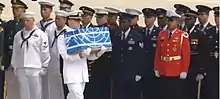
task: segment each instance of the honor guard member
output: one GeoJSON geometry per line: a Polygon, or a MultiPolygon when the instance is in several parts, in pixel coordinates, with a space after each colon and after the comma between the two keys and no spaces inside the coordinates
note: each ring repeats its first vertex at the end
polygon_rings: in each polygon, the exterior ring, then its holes
{"type": "Polygon", "coordinates": [[[167,10],[166,10],[162,8],[158,8],[156,9],[157,17],[157,21],[158,25],[161,30],[167,30],[167,29],[168,25],[167,27],[168,22],[166,14],[167,10]]]}
{"type": "Polygon", "coordinates": [[[73,29],[76,29],[81,28],[81,24],[80,23],[82,19],[82,14],[83,14],[82,10],[75,10],[69,13],[67,22],[69,27],[73,29]]]}
{"type": "Polygon", "coordinates": [[[20,99],[42,99],[42,88],[41,75],[44,75],[48,66],[50,59],[49,48],[48,41],[48,37],[46,33],[45,33],[36,26],[35,25],[35,18],[36,14],[32,12],[26,12],[22,15],[22,20],[23,18],[24,22],[25,27],[23,29],[16,33],[14,37],[13,52],[12,54],[11,65],[14,69],[14,72],[18,79],[20,91],[20,99]]]}
{"type": "Polygon", "coordinates": [[[200,14],[198,16],[199,24],[196,25],[196,28],[198,28],[202,31],[203,31],[205,35],[207,31],[207,30],[211,28],[212,27],[214,26],[212,25],[211,25],[209,21],[208,22],[209,17],[209,13],[212,9],[210,7],[203,5],[196,5],[196,8],[199,10],[197,12],[200,14]]]}
{"type": "Polygon", "coordinates": [[[118,28],[118,24],[117,21],[118,17],[118,13],[121,11],[116,8],[110,7],[103,7],[108,10],[108,24],[110,28],[118,28]]]}
{"type": "Polygon", "coordinates": [[[177,27],[179,23],[179,19],[182,17],[176,13],[171,11],[167,11],[168,23],[168,30],[161,31],[158,36],[157,41],[157,43],[156,52],[154,65],[155,75],[160,78],[163,82],[161,90],[162,90],[163,95],[162,95],[164,99],[187,99],[186,95],[187,96],[185,88],[185,80],[187,76],[190,60],[190,52],[189,37],[188,33],[185,32],[178,29],[177,27]]]}
{"type": "Polygon", "coordinates": [[[154,59],[156,47],[156,44],[158,33],[161,31],[159,27],[155,26],[154,24],[156,20],[156,10],[155,10],[151,8],[145,8],[141,10],[144,15],[144,17],[145,21],[144,21],[146,26],[141,30],[143,37],[145,53],[144,57],[145,61],[145,67],[144,71],[145,75],[143,76],[141,84],[142,86],[142,94],[144,99],[154,99],[155,81],[154,68],[153,70],[154,64],[154,59]]]}
{"type": "MultiPolygon", "coordinates": [[[[58,81],[53,83],[57,85],[56,89],[57,87],[56,93],[60,96],[56,98],[65,99],[66,99],[68,93],[68,89],[66,84],[64,84],[63,73],[63,60],[58,51],[58,49],[57,40],[60,35],[71,29],[66,25],[68,13],[62,10],[57,10],[59,11],[55,11],[55,22],[56,28],[52,31],[49,34],[48,32],[50,50],[51,60],[48,68],[51,68],[51,71],[48,71],[49,74],[49,72],[53,73],[50,75],[54,77],[61,77],[59,76],[63,77],[56,80],[58,81]],[[62,81],[60,80],[61,78],[62,80],[62,81]]],[[[53,91],[55,92],[54,89],[53,91]]]]}
{"type": "MultiPolygon", "coordinates": [[[[69,91],[67,98],[68,99],[84,99],[83,93],[84,91],[86,81],[87,82],[89,82],[89,78],[87,64],[87,59],[89,59],[94,60],[99,58],[106,50],[106,49],[103,45],[100,50],[101,51],[96,52],[92,52],[90,47],[86,49],[81,51],[82,52],[75,53],[71,55],[67,53],[67,50],[65,42],[64,33],[62,33],[58,38],[58,49],[59,53],[62,57],[64,62],[64,66],[63,70],[64,76],[63,74],[64,79],[64,83],[67,84],[69,91]]],[[[72,12],[70,12],[71,15],[77,18],[78,18],[82,17],[77,15],[83,14],[81,10],[75,10],[72,12]]],[[[80,23],[78,23],[78,26],[80,26],[80,23]]]]}
{"type": "Polygon", "coordinates": [[[141,12],[141,11],[135,9],[127,8],[126,7],[125,11],[133,16],[131,22],[131,28],[135,28],[140,29],[140,26],[138,24],[139,19],[139,15],[143,14],[141,12]]]}
{"type": "Polygon", "coordinates": [[[38,22],[36,23],[38,24],[36,24],[38,28],[47,33],[50,31],[48,30],[55,28],[52,26],[55,26],[54,21],[51,17],[51,14],[53,10],[53,8],[55,5],[55,4],[49,1],[44,1],[46,0],[42,1],[44,0],[40,1],[39,2],[41,13],[41,15],[42,19],[38,22]]]}
{"type": "Polygon", "coordinates": [[[5,75],[4,70],[4,66],[2,66],[2,61],[3,55],[4,51],[3,53],[4,47],[4,31],[3,26],[5,22],[1,19],[1,16],[3,9],[5,6],[4,4],[0,3],[0,87],[1,85],[0,92],[0,98],[3,99],[4,99],[4,80],[5,76],[4,73],[5,75]]]}
{"type": "Polygon", "coordinates": [[[67,12],[71,12],[72,6],[74,6],[74,4],[68,0],[59,0],[60,4],[60,10],[62,10],[67,12]]]}
{"type": "Polygon", "coordinates": [[[85,6],[82,6],[78,9],[83,11],[82,22],[82,26],[83,28],[94,27],[94,26],[91,21],[92,21],[93,15],[95,12],[95,10],[89,7],[85,6]]]}
{"type": "Polygon", "coordinates": [[[208,51],[207,55],[210,55],[205,59],[208,60],[207,65],[207,72],[205,88],[207,90],[205,90],[207,94],[207,99],[218,99],[219,97],[219,90],[218,92],[219,84],[219,52],[219,31],[220,27],[219,22],[219,6],[213,8],[214,12],[214,17],[216,25],[217,26],[212,27],[211,29],[207,30],[208,43],[206,47],[208,51]]]}
{"type": "Polygon", "coordinates": [[[15,75],[11,66],[10,67],[11,59],[11,58],[13,46],[14,35],[24,27],[24,23],[21,19],[21,16],[25,11],[28,8],[26,4],[23,2],[19,0],[12,0],[11,2],[12,6],[12,10],[14,19],[13,19],[9,21],[4,24],[4,57],[3,64],[5,71],[5,79],[7,83],[6,84],[7,91],[7,95],[6,95],[8,99],[20,99],[19,92],[19,87],[17,83],[18,83],[17,77],[15,75]]]}
{"type": "Polygon", "coordinates": [[[176,8],[175,12],[180,15],[181,15],[180,24],[178,25],[178,29],[185,31],[186,31],[185,18],[184,14],[190,11],[190,8],[184,5],[180,4],[176,4],[175,3],[174,8],[176,8]]]}
{"type": "MultiPolygon", "coordinates": [[[[204,69],[204,65],[205,66],[203,62],[207,62],[207,60],[205,60],[204,49],[206,49],[206,38],[203,32],[197,28],[195,28],[195,25],[198,15],[197,11],[191,10],[190,11],[184,14],[185,18],[185,22],[187,31],[188,34],[189,32],[190,46],[190,50],[191,48],[190,55],[190,65],[187,79],[188,89],[187,89],[189,93],[189,99],[197,99],[198,80],[199,81],[203,79],[201,78],[200,77],[205,73],[204,69]]],[[[202,88],[201,92],[203,90],[202,88]]]]}
{"type": "Polygon", "coordinates": [[[119,31],[118,32],[117,38],[115,38],[115,39],[117,43],[113,43],[112,51],[113,55],[112,57],[113,61],[113,98],[111,99],[141,99],[141,90],[139,85],[139,81],[140,81],[143,74],[143,68],[144,64],[142,56],[144,55],[143,42],[141,33],[137,33],[139,32],[139,30],[130,28],[130,25],[133,18],[133,15],[131,15],[125,12],[120,12],[119,26],[121,30],[119,31]],[[139,59],[134,59],[134,58],[138,58],[139,59]]]}
{"type": "MultiPolygon", "coordinates": [[[[98,59],[94,61],[95,62],[91,64],[91,77],[92,89],[93,99],[110,99],[111,81],[110,72],[111,74],[112,58],[112,53],[110,52],[106,52],[98,59]]],[[[108,16],[108,10],[103,8],[94,8],[95,12],[96,10],[95,14],[97,25],[97,27],[109,27],[108,22],[107,24],[108,16]]]]}

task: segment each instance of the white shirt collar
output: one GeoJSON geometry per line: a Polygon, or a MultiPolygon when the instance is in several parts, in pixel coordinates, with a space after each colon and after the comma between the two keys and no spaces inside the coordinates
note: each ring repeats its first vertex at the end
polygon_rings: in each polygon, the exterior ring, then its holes
{"type": "Polygon", "coordinates": [[[190,29],[189,34],[191,34],[195,27],[195,25],[192,25],[194,26],[190,29]]]}
{"type": "Polygon", "coordinates": [[[177,28],[171,32],[172,34],[173,35],[177,29],[177,28]]]}
{"type": "Polygon", "coordinates": [[[28,34],[29,33],[36,29],[37,29],[39,28],[35,25],[33,29],[29,31],[27,31],[24,27],[23,30],[24,34],[28,34]]]}
{"type": "Polygon", "coordinates": [[[205,29],[209,22],[208,21],[203,25],[204,29],[205,29]]]}
{"type": "Polygon", "coordinates": [[[168,26],[169,25],[167,25],[163,27],[163,30],[167,30],[168,26]]]}
{"type": "Polygon", "coordinates": [[[150,32],[149,33],[150,35],[154,27],[154,25],[149,28],[148,28],[146,26],[146,31],[149,29],[150,29],[150,32]]]}
{"type": "Polygon", "coordinates": [[[66,24],[63,29],[59,30],[56,28],[57,33],[59,33],[65,29],[69,28],[68,27],[66,24]]]}
{"type": "MultiPolygon", "coordinates": [[[[131,29],[130,26],[126,32],[124,32],[125,36],[126,39],[131,29]]],[[[123,36],[122,34],[122,38],[123,40],[123,36]]],[[[123,35],[123,30],[122,33],[123,35]]]]}
{"type": "Polygon", "coordinates": [[[88,25],[84,28],[88,28],[89,27],[91,23],[87,24],[88,25]]]}

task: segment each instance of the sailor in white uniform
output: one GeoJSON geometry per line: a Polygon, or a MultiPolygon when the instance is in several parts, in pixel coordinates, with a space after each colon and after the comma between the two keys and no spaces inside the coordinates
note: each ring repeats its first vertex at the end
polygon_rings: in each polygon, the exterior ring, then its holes
{"type": "Polygon", "coordinates": [[[36,23],[37,27],[43,31],[47,33],[50,31],[48,30],[53,30],[55,28],[55,24],[53,19],[51,18],[51,14],[53,10],[53,8],[55,5],[55,4],[47,0],[48,1],[44,0],[46,1],[41,0],[43,1],[39,1],[40,9],[42,11],[40,11],[42,18],[40,21],[36,23]]]}
{"type": "Polygon", "coordinates": [[[35,13],[29,12],[27,12],[22,15],[23,20],[24,18],[24,23],[25,27],[16,34],[14,38],[13,51],[12,56],[11,65],[14,69],[15,74],[18,78],[20,90],[20,94],[21,98],[19,99],[42,99],[42,90],[41,75],[45,74],[45,71],[48,66],[48,64],[50,60],[49,50],[48,41],[48,36],[34,24],[35,20],[34,15],[35,17],[35,13]]]}
{"type": "MultiPolygon", "coordinates": [[[[67,54],[67,47],[66,49],[64,34],[66,33],[62,34],[58,37],[58,50],[60,55],[62,56],[64,65],[63,70],[64,83],[67,84],[69,92],[67,96],[67,99],[84,99],[83,93],[84,91],[86,81],[87,82],[89,82],[88,68],[87,65],[87,59],[91,60],[95,60],[99,58],[106,50],[106,49],[103,45],[100,50],[96,51],[92,51],[91,48],[87,48],[87,49],[77,53],[71,55],[67,54]]],[[[71,18],[76,20],[81,19],[82,11],[80,10],[76,10],[70,13],[71,18]]],[[[78,26],[80,26],[80,24],[78,21],[78,26]]]]}

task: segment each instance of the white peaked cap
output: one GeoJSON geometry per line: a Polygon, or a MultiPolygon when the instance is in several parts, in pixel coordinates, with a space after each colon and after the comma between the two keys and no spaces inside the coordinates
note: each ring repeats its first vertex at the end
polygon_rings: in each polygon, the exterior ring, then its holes
{"type": "Polygon", "coordinates": [[[22,18],[35,18],[36,17],[36,13],[32,12],[25,12],[22,16],[22,18]]]}
{"type": "Polygon", "coordinates": [[[52,6],[52,7],[56,5],[54,3],[47,0],[42,0],[40,1],[39,2],[40,5],[45,5],[52,6]]]}
{"type": "Polygon", "coordinates": [[[109,7],[103,7],[108,10],[109,10],[109,13],[115,13],[116,14],[120,12],[121,11],[117,8],[109,7]]]}
{"type": "Polygon", "coordinates": [[[109,10],[102,8],[94,8],[96,14],[106,14],[107,15],[109,11],[109,10]]]}
{"type": "Polygon", "coordinates": [[[175,12],[173,11],[169,11],[169,9],[166,13],[166,16],[169,17],[174,17],[181,18],[181,16],[175,12]]]}
{"type": "Polygon", "coordinates": [[[68,13],[62,10],[57,10],[56,12],[55,10],[55,15],[58,16],[67,17],[68,15],[68,13]]]}
{"type": "Polygon", "coordinates": [[[82,16],[83,12],[82,10],[74,10],[70,12],[69,13],[69,17],[71,15],[75,16],[79,15],[77,16],[82,16]]]}
{"type": "Polygon", "coordinates": [[[141,15],[143,13],[141,11],[134,9],[130,8],[126,8],[125,11],[130,14],[133,15],[141,15]]]}

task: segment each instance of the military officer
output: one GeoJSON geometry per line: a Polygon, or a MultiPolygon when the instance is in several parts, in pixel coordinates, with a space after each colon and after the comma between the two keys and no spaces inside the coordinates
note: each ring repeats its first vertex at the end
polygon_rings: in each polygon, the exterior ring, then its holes
{"type": "Polygon", "coordinates": [[[67,96],[69,91],[68,92],[68,88],[66,84],[64,84],[63,73],[63,60],[58,51],[58,49],[57,40],[60,35],[66,32],[70,29],[66,24],[67,20],[67,16],[68,16],[67,12],[66,12],[62,10],[57,10],[59,11],[55,11],[55,22],[56,28],[48,33],[49,41],[50,50],[51,60],[49,64],[48,73],[51,72],[51,75],[49,76],[58,77],[62,76],[62,81],[61,81],[57,79],[57,82],[54,82],[54,84],[57,84],[57,88],[56,93],[60,96],[56,98],[65,99],[66,99],[67,96]],[[64,86],[59,86],[61,84],[64,86]],[[52,69],[49,69],[50,68],[52,69]]]}
{"type": "MultiPolygon", "coordinates": [[[[94,52],[90,51],[93,49],[89,48],[88,48],[78,53],[72,54],[74,55],[69,55],[67,52],[64,36],[65,32],[59,35],[57,42],[58,44],[58,51],[60,55],[61,55],[63,59],[64,65],[63,71],[64,83],[67,84],[69,91],[67,98],[68,99],[84,99],[83,93],[84,91],[86,81],[87,82],[89,82],[88,70],[87,65],[87,58],[93,60],[98,59],[106,50],[107,49],[103,46],[102,46],[100,51],[94,52]]],[[[78,15],[82,15],[82,11],[80,10],[75,10],[69,14],[73,16],[71,17],[75,19],[82,17],[78,15]],[[81,14],[79,14],[80,12],[81,14]]],[[[70,30],[66,27],[68,26],[66,26],[63,28],[68,30],[66,31],[70,30]]],[[[78,26],[80,26],[80,24],[78,21],[78,26]]],[[[60,12],[56,12],[58,16],[58,14],[60,12]]]]}
{"type": "Polygon", "coordinates": [[[207,47],[207,51],[208,51],[207,55],[210,55],[205,58],[208,60],[207,64],[207,74],[205,86],[206,91],[207,95],[206,99],[217,99],[219,98],[219,94],[218,90],[219,86],[219,79],[218,81],[219,75],[219,28],[220,30],[219,21],[219,6],[213,8],[214,12],[214,17],[216,25],[208,30],[207,31],[207,39],[208,37],[207,43],[208,43],[206,47],[207,47]]]}
{"type": "Polygon", "coordinates": [[[212,9],[210,7],[203,5],[196,5],[196,8],[199,10],[197,12],[200,14],[198,16],[199,24],[196,25],[196,28],[198,28],[202,31],[203,31],[205,35],[207,31],[207,30],[211,28],[212,27],[214,26],[212,25],[211,25],[209,21],[208,22],[209,17],[209,13],[212,9]]]}
{"type": "Polygon", "coordinates": [[[139,15],[143,14],[141,12],[141,11],[134,9],[130,8],[126,8],[125,11],[133,16],[132,20],[131,21],[131,27],[134,28],[140,29],[140,26],[138,24],[139,19],[139,15]]]}
{"type": "Polygon", "coordinates": [[[4,69],[2,65],[2,61],[4,46],[4,29],[3,28],[4,22],[1,18],[1,16],[3,9],[5,6],[4,4],[0,3],[0,69],[1,67],[0,72],[0,87],[1,85],[0,92],[0,98],[3,99],[4,97],[4,80],[5,76],[4,73],[4,69]]]}
{"type": "Polygon", "coordinates": [[[180,4],[175,4],[174,7],[176,8],[175,12],[180,15],[181,15],[180,23],[178,27],[180,30],[186,31],[185,18],[184,13],[186,13],[190,11],[190,8],[184,5],[180,4]]]}
{"type": "Polygon", "coordinates": [[[5,67],[5,76],[6,80],[7,96],[8,99],[18,99],[20,98],[19,93],[19,89],[17,83],[18,83],[17,78],[14,74],[11,66],[10,65],[11,61],[11,57],[13,48],[13,45],[14,35],[20,30],[24,27],[24,24],[22,20],[21,21],[21,16],[25,11],[28,8],[26,4],[23,2],[19,0],[12,0],[11,2],[12,6],[12,10],[14,18],[14,19],[9,21],[5,23],[4,28],[4,56],[3,64],[5,67]]]}
{"type": "Polygon", "coordinates": [[[178,21],[181,16],[176,13],[171,11],[167,11],[168,23],[168,30],[165,30],[160,32],[157,39],[157,43],[156,52],[154,65],[155,75],[160,78],[163,82],[163,84],[161,90],[163,94],[163,98],[166,99],[187,99],[186,95],[187,96],[185,88],[185,80],[187,76],[190,60],[190,54],[189,37],[188,33],[185,32],[178,29],[177,28],[179,21],[178,21]]]}
{"type": "Polygon", "coordinates": [[[43,1],[39,1],[39,3],[41,11],[42,20],[41,20],[38,22],[37,22],[36,26],[37,24],[38,28],[39,28],[43,31],[46,32],[50,31],[48,29],[54,28],[52,27],[56,24],[54,24],[54,20],[51,18],[51,14],[53,10],[53,6],[55,6],[55,4],[49,1],[45,1],[41,0],[43,1]]]}
{"type": "Polygon", "coordinates": [[[59,0],[60,4],[60,10],[63,10],[67,12],[71,12],[72,6],[74,6],[74,4],[68,0],[59,0]]]}
{"type": "Polygon", "coordinates": [[[93,27],[94,26],[91,21],[92,21],[93,14],[95,13],[95,10],[89,7],[85,6],[82,6],[78,9],[83,11],[82,22],[82,27],[84,28],[93,27]]]}
{"type": "Polygon", "coordinates": [[[32,12],[25,12],[22,16],[23,21],[24,19],[24,23],[25,27],[22,30],[18,31],[14,37],[13,50],[11,62],[11,66],[14,68],[14,72],[17,77],[18,77],[20,93],[20,99],[42,99],[42,88],[41,75],[45,75],[45,70],[48,66],[50,59],[49,49],[48,42],[48,37],[46,33],[45,33],[36,26],[34,22],[36,14],[32,12]]]}
{"type": "Polygon", "coordinates": [[[151,8],[145,8],[141,10],[144,15],[145,23],[146,27],[145,27],[141,30],[143,37],[145,53],[144,57],[145,59],[145,70],[144,68],[145,75],[143,76],[141,86],[142,84],[142,94],[144,99],[154,99],[155,87],[155,77],[153,69],[154,61],[155,52],[156,46],[157,37],[159,32],[161,31],[159,27],[155,26],[154,23],[156,20],[156,10],[155,10],[151,8]]]}
{"type": "Polygon", "coordinates": [[[160,29],[163,30],[167,30],[167,25],[168,23],[166,15],[167,10],[166,10],[162,8],[158,8],[156,9],[157,17],[157,21],[159,22],[157,22],[160,29]]]}
{"type": "Polygon", "coordinates": [[[82,10],[75,10],[69,13],[67,22],[69,27],[73,29],[76,29],[81,28],[81,24],[80,23],[82,19],[82,14],[83,14],[82,10]]]}
{"type": "Polygon", "coordinates": [[[116,8],[110,7],[103,7],[109,11],[108,14],[108,24],[110,28],[118,28],[118,23],[117,22],[118,16],[118,12],[119,12],[121,11],[116,8]]]}
{"type": "MultiPolygon", "coordinates": [[[[92,87],[93,99],[110,99],[110,95],[111,81],[110,72],[111,74],[112,58],[112,53],[110,52],[105,52],[100,58],[94,61],[95,62],[91,64],[91,74],[92,80],[91,78],[92,87]]],[[[108,18],[108,10],[107,10],[103,8],[94,8],[95,12],[96,10],[95,14],[97,25],[97,27],[107,27],[109,26],[107,22],[108,18]]]]}
{"type": "Polygon", "coordinates": [[[130,25],[133,18],[133,15],[131,15],[125,12],[120,12],[120,16],[119,23],[120,30],[117,31],[117,39],[115,36],[115,40],[113,44],[112,52],[113,52],[113,79],[113,98],[111,99],[141,99],[141,92],[138,81],[139,82],[140,81],[143,74],[142,72],[144,64],[143,59],[142,57],[144,53],[142,36],[137,29],[131,28],[130,25]],[[133,58],[138,57],[138,60],[133,58]]]}
{"type": "MultiPolygon", "coordinates": [[[[196,99],[197,97],[197,81],[202,80],[201,75],[202,77],[205,72],[204,70],[204,66],[205,66],[203,62],[206,62],[204,52],[205,54],[204,50],[206,46],[206,38],[203,32],[197,28],[195,28],[195,25],[198,15],[197,11],[191,10],[190,11],[184,14],[185,18],[186,27],[187,31],[188,34],[189,32],[190,46],[191,49],[190,54],[190,66],[187,79],[188,89],[187,89],[189,93],[189,99],[196,99]]],[[[203,91],[203,90],[204,89],[200,90],[203,91]]]]}

